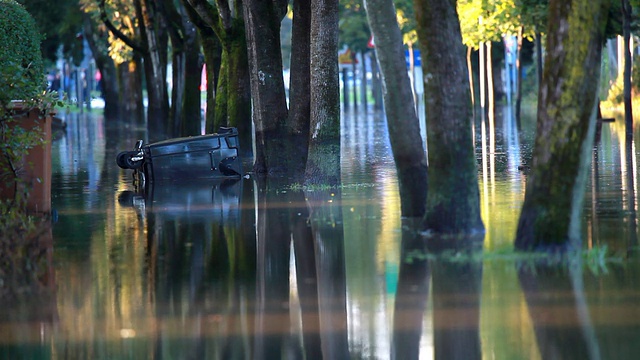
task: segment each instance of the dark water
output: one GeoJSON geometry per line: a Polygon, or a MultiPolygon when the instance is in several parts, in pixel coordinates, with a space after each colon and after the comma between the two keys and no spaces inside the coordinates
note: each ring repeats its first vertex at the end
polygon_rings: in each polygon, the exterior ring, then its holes
{"type": "Polygon", "coordinates": [[[98,115],[68,115],[66,131],[53,143],[53,207],[58,213],[54,226],[51,271],[56,286],[53,298],[36,305],[25,303],[1,318],[0,327],[0,359],[283,359],[431,359],[583,359],[587,358],[632,359],[640,355],[640,269],[637,256],[637,148],[625,146],[622,122],[603,124],[585,197],[584,247],[610,250],[604,259],[596,250],[568,265],[550,264],[512,255],[511,250],[527,174],[518,168],[530,161],[533,124],[524,122],[520,133],[505,109],[502,116],[475,123],[483,220],[487,229],[480,253],[449,252],[436,257],[441,250],[432,245],[443,239],[424,239],[413,231],[410,221],[401,219],[397,185],[384,119],[378,114],[345,114],[343,121],[342,188],[312,191],[284,190],[283,184],[246,180],[212,183],[181,182],[153,187],[145,194],[135,193],[130,174],[114,165],[117,152],[131,148],[144,131],[105,121],[98,115]]]}

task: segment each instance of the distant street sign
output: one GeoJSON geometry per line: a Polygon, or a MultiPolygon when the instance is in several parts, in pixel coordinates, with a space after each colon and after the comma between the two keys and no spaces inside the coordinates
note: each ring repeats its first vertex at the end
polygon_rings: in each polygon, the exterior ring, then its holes
{"type": "MultiPolygon", "coordinates": [[[[421,65],[421,55],[419,50],[417,49],[413,49],[414,59],[414,66],[416,67],[420,67],[421,65]]],[[[410,55],[409,50],[405,50],[405,54],[406,66],[410,68],[410,55]]]]}
{"type": "Polygon", "coordinates": [[[352,51],[348,48],[346,48],[339,52],[338,56],[339,58],[339,64],[342,65],[346,65],[351,64],[358,63],[357,59],[354,57],[352,51]]]}

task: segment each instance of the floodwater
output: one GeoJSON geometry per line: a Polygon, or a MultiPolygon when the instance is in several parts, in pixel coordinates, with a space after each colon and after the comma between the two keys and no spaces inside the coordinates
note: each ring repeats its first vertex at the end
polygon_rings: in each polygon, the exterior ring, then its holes
{"type": "Polygon", "coordinates": [[[342,188],[306,192],[284,188],[282,184],[257,182],[253,179],[213,183],[180,182],[153,186],[144,193],[136,192],[129,171],[120,170],[114,162],[117,152],[131,149],[138,138],[146,139],[143,131],[90,114],[65,115],[67,126],[53,144],[53,207],[55,211],[49,272],[54,295],[43,301],[16,305],[0,319],[0,359],[561,359],[632,359],[640,355],[640,268],[637,253],[638,148],[625,145],[623,123],[603,123],[593,158],[585,201],[583,238],[587,255],[562,264],[516,255],[511,250],[526,181],[526,164],[530,161],[534,124],[524,121],[520,131],[506,108],[499,117],[476,122],[475,131],[482,216],[487,230],[479,251],[434,248],[431,243],[451,243],[453,239],[423,239],[412,228],[410,219],[401,219],[396,178],[384,118],[378,113],[346,113],[343,118],[342,188]]]}

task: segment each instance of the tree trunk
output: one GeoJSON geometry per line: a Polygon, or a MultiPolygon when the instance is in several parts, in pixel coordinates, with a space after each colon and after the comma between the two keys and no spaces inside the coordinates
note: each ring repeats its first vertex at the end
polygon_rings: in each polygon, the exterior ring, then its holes
{"type": "Polygon", "coordinates": [[[108,54],[108,39],[109,33],[107,29],[101,30],[88,14],[83,12],[83,27],[86,38],[96,63],[96,65],[102,76],[100,84],[101,94],[105,104],[103,112],[105,119],[120,119],[120,106],[117,82],[118,77],[115,63],[108,54]]]}
{"type": "Polygon", "coordinates": [[[182,105],[181,120],[182,126],[180,136],[186,136],[198,135],[202,134],[202,115],[200,87],[202,80],[202,75],[203,63],[200,57],[198,36],[195,32],[187,32],[188,39],[185,57],[185,87],[183,95],[182,105]]]}
{"type": "Polygon", "coordinates": [[[201,103],[200,88],[202,76],[202,61],[200,57],[200,41],[195,27],[183,14],[181,17],[183,22],[184,32],[184,60],[185,60],[183,97],[180,103],[173,105],[176,107],[181,105],[180,112],[180,120],[182,124],[180,135],[185,136],[200,135],[202,132],[202,124],[201,103]]]}
{"type": "Polygon", "coordinates": [[[633,133],[632,95],[631,88],[632,64],[632,59],[630,47],[631,22],[632,8],[629,0],[622,0],[622,23],[624,43],[624,61],[623,84],[623,89],[624,107],[625,111],[624,115],[625,121],[625,128],[627,133],[633,133]]]}
{"type": "Polygon", "coordinates": [[[185,60],[184,41],[179,36],[171,35],[172,50],[172,64],[171,62],[172,71],[171,106],[169,110],[168,119],[168,135],[171,137],[179,136],[183,125],[181,117],[181,101],[184,97],[185,85],[185,77],[186,67],[185,60]]]}
{"type": "Polygon", "coordinates": [[[311,0],[311,9],[311,120],[310,145],[305,177],[307,184],[320,184],[334,186],[340,184],[340,106],[338,60],[338,23],[339,17],[338,0],[311,0]]]}
{"type": "Polygon", "coordinates": [[[479,81],[478,79],[479,87],[480,106],[481,112],[481,118],[484,120],[486,116],[486,80],[486,50],[484,42],[480,42],[478,54],[479,58],[479,81]]]}
{"type": "Polygon", "coordinates": [[[376,40],[377,57],[382,76],[383,82],[385,109],[390,141],[398,174],[402,216],[407,217],[419,217],[424,215],[427,192],[427,167],[426,156],[420,130],[419,120],[416,113],[411,83],[406,68],[404,50],[401,33],[396,21],[396,11],[392,0],[365,0],[365,6],[370,27],[376,40]]]}
{"type": "Polygon", "coordinates": [[[361,99],[363,111],[367,112],[368,110],[368,101],[367,97],[368,93],[368,88],[367,69],[366,65],[367,59],[367,54],[363,52],[361,54],[362,62],[362,66],[363,72],[362,70],[361,91],[361,99]]]}
{"type": "Polygon", "coordinates": [[[382,82],[380,78],[380,75],[378,67],[377,54],[374,50],[371,54],[372,81],[372,91],[374,103],[374,110],[380,110],[383,108],[382,103],[382,82]]]}
{"type": "Polygon", "coordinates": [[[536,29],[535,32],[535,43],[536,63],[536,67],[537,81],[538,89],[540,89],[542,81],[543,73],[543,65],[542,42],[542,35],[540,31],[536,29]]]}
{"type": "MultiPolygon", "coordinates": [[[[243,23],[239,22],[234,24],[234,30],[233,35],[228,36],[229,54],[227,86],[227,117],[226,126],[233,126],[238,129],[241,155],[251,157],[253,153],[252,145],[253,139],[252,116],[252,100],[248,52],[245,36],[245,29],[243,23]]],[[[279,74],[282,79],[282,71],[280,70],[279,74]]],[[[281,58],[279,58],[280,65],[282,63],[281,58]]],[[[242,12],[238,7],[238,12],[242,12]]],[[[286,109],[286,99],[285,101],[285,111],[286,109]]]]}
{"type": "MultiPolygon", "coordinates": [[[[212,133],[216,131],[214,127],[215,117],[215,111],[216,87],[218,82],[219,72],[221,64],[221,51],[222,53],[221,43],[212,26],[206,22],[204,18],[199,13],[191,2],[187,0],[182,0],[181,3],[191,22],[196,27],[199,40],[202,46],[202,51],[206,68],[206,95],[205,118],[205,133],[212,133]]],[[[216,12],[210,8],[211,12],[216,12]]],[[[200,68],[203,65],[199,63],[200,68]]],[[[209,15],[213,18],[212,14],[209,15]]]]}
{"type": "Polygon", "coordinates": [[[284,174],[286,169],[282,160],[285,155],[282,140],[284,133],[284,126],[288,115],[282,70],[282,59],[280,45],[280,25],[286,9],[286,2],[280,1],[280,3],[257,0],[244,0],[244,14],[249,60],[251,91],[253,102],[253,118],[255,129],[256,152],[254,166],[254,172],[262,174],[284,174]]]}
{"type": "Polygon", "coordinates": [[[120,97],[119,101],[122,107],[122,113],[127,115],[127,120],[133,124],[145,124],[144,109],[142,87],[142,72],[140,63],[142,58],[135,53],[131,61],[117,65],[118,79],[118,86],[120,97]]]}
{"type": "MultiPolygon", "coordinates": [[[[487,102],[487,114],[490,120],[490,126],[493,127],[493,121],[495,113],[495,95],[494,82],[493,71],[492,42],[487,40],[486,45],[486,80],[487,102]]],[[[495,134],[492,128],[489,134],[495,134]]]]}
{"type": "Polygon", "coordinates": [[[354,107],[353,108],[354,112],[357,112],[358,105],[357,94],[357,76],[356,78],[357,70],[357,63],[356,52],[354,51],[350,51],[352,64],[351,63],[352,71],[352,91],[353,103],[354,107]]]}
{"type": "Polygon", "coordinates": [[[522,73],[522,55],[523,33],[524,30],[522,26],[518,29],[517,40],[516,66],[516,92],[515,111],[515,115],[516,121],[518,125],[518,129],[520,129],[520,117],[522,97],[522,82],[523,78],[522,73]]]}
{"type": "Polygon", "coordinates": [[[167,0],[157,2],[158,8],[167,21],[167,29],[171,40],[173,57],[172,66],[173,87],[171,93],[172,99],[171,103],[169,128],[172,136],[189,136],[201,134],[200,88],[202,64],[199,57],[200,51],[200,45],[195,25],[191,21],[182,2],[177,3],[167,0]]]}
{"type": "Polygon", "coordinates": [[[290,76],[289,105],[289,116],[287,121],[288,145],[290,158],[289,175],[294,181],[303,181],[308,154],[310,119],[310,96],[311,92],[310,83],[311,74],[310,69],[310,44],[311,22],[311,6],[309,1],[295,0],[293,4],[293,16],[290,76]]]}
{"type": "Polygon", "coordinates": [[[143,56],[144,60],[145,75],[147,94],[147,125],[150,135],[155,138],[167,138],[167,124],[169,109],[168,92],[166,79],[167,53],[167,38],[163,25],[164,19],[157,15],[155,4],[148,0],[136,0],[135,3],[137,10],[137,18],[143,21],[140,28],[145,51],[143,56]]]}
{"type": "Polygon", "coordinates": [[[216,95],[214,123],[211,128],[211,131],[216,131],[221,126],[228,126],[229,116],[229,105],[228,107],[229,98],[233,93],[229,91],[230,63],[230,56],[228,46],[225,42],[222,47],[219,77],[217,82],[216,91],[216,95]]]}
{"type": "Polygon", "coordinates": [[[252,152],[251,96],[247,50],[247,43],[245,37],[245,26],[243,18],[243,1],[218,1],[215,6],[205,0],[182,0],[193,21],[200,30],[200,35],[207,35],[207,40],[203,37],[203,46],[207,68],[207,75],[209,80],[207,98],[207,118],[205,132],[216,132],[220,126],[234,126],[238,128],[241,154],[245,156],[251,156],[252,152]],[[219,44],[209,37],[211,30],[216,34],[219,44]],[[215,88],[215,99],[213,92],[215,88]]]}
{"type": "Polygon", "coordinates": [[[213,31],[209,27],[209,30],[199,30],[204,58],[206,66],[206,77],[207,81],[206,98],[205,127],[205,133],[211,133],[217,131],[214,127],[216,104],[216,90],[219,79],[221,62],[221,53],[222,51],[220,42],[213,31]]]}
{"type": "Polygon", "coordinates": [[[579,243],[583,197],[595,130],[595,111],[604,28],[609,1],[604,0],[551,0],[549,10],[549,27],[547,35],[547,56],[545,60],[545,72],[539,93],[537,130],[531,171],[528,179],[525,197],[519,221],[515,246],[521,250],[537,250],[553,248],[565,249],[579,243]]]}
{"type": "Polygon", "coordinates": [[[465,50],[462,41],[455,2],[438,0],[427,0],[416,3],[416,15],[425,71],[425,106],[427,119],[428,169],[429,189],[427,197],[425,220],[425,227],[429,230],[442,233],[467,233],[485,230],[480,215],[480,209],[476,162],[473,143],[469,84],[466,78],[465,50]]]}
{"type": "Polygon", "coordinates": [[[466,59],[467,65],[468,79],[470,91],[471,100],[471,104],[474,116],[473,116],[475,119],[475,87],[473,77],[473,70],[471,58],[472,51],[472,47],[468,46],[470,47],[467,47],[467,52],[466,59]]]}

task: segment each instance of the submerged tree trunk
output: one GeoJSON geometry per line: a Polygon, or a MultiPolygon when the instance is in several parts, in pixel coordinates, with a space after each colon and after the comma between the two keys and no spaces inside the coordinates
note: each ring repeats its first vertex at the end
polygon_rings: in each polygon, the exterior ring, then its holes
{"type": "Polygon", "coordinates": [[[625,128],[627,133],[633,133],[632,95],[631,88],[632,64],[632,59],[630,47],[631,24],[632,8],[629,0],[622,0],[622,24],[624,43],[624,61],[623,84],[623,89],[624,107],[625,111],[624,115],[625,121],[625,128]]]}
{"type": "Polygon", "coordinates": [[[522,26],[518,29],[517,40],[516,67],[516,90],[515,113],[515,117],[519,129],[521,124],[520,119],[521,106],[522,98],[522,82],[523,78],[522,73],[522,55],[523,33],[524,30],[522,26]]]}
{"type": "Polygon", "coordinates": [[[308,184],[338,185],[340,181],[340,108],[338,56],[338,0],[311,0],[311,7],[311,124],[309,150],[305,178],[308,184]]]}
{"type": "Polygon", "coordinates": [[[141,59],[139,55],[133,54],[133,60],[117,65],[118,81],[118,86],[122,111],[128,117],[125,119],[133,124],[145,124],[142,84],[142,71],[140,63],[141,59]]]}
{"type": "Polygon", "coordinates": [[[588,165],[590,161],[595,128],[595,110],[604,28],[609,0],[551,0],[549,9],[550,25],[547,37],[547,55],[545,65],[545,74],[539,93],[537,131],[531,171],[528,179],[525,197],[519,221],[515,245],[518,250],[533,250],[553,247],[566,248],[579,242],[582,204],[588,165]]]}
{"type": "Polygon", "coordinates": [[[222,51],[220,42],[213,31],[209,27],[209,30],[199,28],[200,35],[205,63],[207,85],[206,92],[205,130],[206,133],[211,133],[217,131],[214,129],[216,102],[216,89],[219,79],[221,59],[221,53],[222,51]]]}
{"type": "Polygon", "coordinates": [[[249,75],[249,68],[243,16],[243,1],[230,2],[224,1],[216,2],[217,7],[204,0],[182,0],[193,21],[200,29],[200,34],[209,36],[202,39],[207,67],[208,86],[207,99],[207,119],[205,127],[206,132],[216,132],[220,126],[234,126],[238,128],[239,140],[243,156],[251,156],[252,152],[251,93],[249,75]],[[218,42],[211,38],[211,31],[215,32],[218,42]],[[215,87],[215,99],[213,93],[215,87]]]}
{"type": "Polygon", "coordinates": [[[96,66],[101,73],[100,88],[101,94],[105,104],[103,114],[106,119],[120,119],[120,109],[119,92],[117,84],[118,79],[116,65],[114,61],[108,54],[108,30],[98,27],[94,20],[92,20],[88,13],[83,12],[83,30],[86,36],[87,42],[94,56],[96,66]]]}
{"type": "Polygon", "coordinates": [[[180,135],[183,136],[200,135],[202,132],[202,122],[201,103],[200,88],[202,77],[202,71],[203,63],[200,57],[200,43],[197,31],[193,25],[183,17],[185,29],[185,59],[184,88],[183,97],[181,103],[181,115],[180,120],[182,124],[180,135]]]}
{"type": "Polygon", "coordinates": [[[425,71],[424,79],[425,103],[427,123],[428,163],[429,190],[427,197],[425,221],[425,227],[429,230],[442,233],[466,233],[484,230],[480,214],[480,209],[476,162],[472,136],[470,94],[465,58],[465,53],[454,1],[427,0],[416,3],[416,15],[425,71]]]}
{"type": "Polygon", "coordinates": [[[427,191],[427,167],[426,156],[420,130],[419,120],[416,113],[411,83],[406,70],[404,50],[402,40],[402,35],[397,24],[395,7],[392,0],[364,0],[368,19],[372,32],[375,37],[378,54],[378,61],[382,76],[385,107],[390,140],[399,180],[399,188],[401,200],[402,216],[409,217],[418,217],[424,215],[427,191]]]}
{"type": "Polygon", "coordinates": [[[245,0],[243,5],[249,60],[251,91],[253,102],[253,118],[255,129],[256,155],[255,153],[254,172],[264,174],[283,174],[286,170],[282,159],[286,155],[283,150],[282,138],[284,134],[284,128],[288,113],[282,73],[282,60],[280,42],[280,22],[286,11],[287,2],[282,0],[275,1],[245,0]]]}
{"type": "Polygon", "coordinates": [[[374,50],[371,53],[372,85],[372,92],[374,104],[374,110],[380,110],[383,108],[382,91],[382,81],[380,77],[380,73],[378,67],[377,54],[374,50]]]}
{"type": "MultiPolygon", "coordinates": [[[[492,45],[492,41],[486,41],[486,80],[487,102],[487,114],[489,117],[491,126],[493,126],[493,120],[495,113],[495,96],[494,83],[493,66],[492,45]]],[[[492,128],[489,134],[495,134],[492,128]]]]}
{"type": "Polygon", "coordinates": [[[172,105],[170,113],[170,125],[168,129],[172,131],[172,136],[189,136],[201,134],[200,87],[202,65],[199,58],[200,50],[200,44],[196,28],[187,15],[183,5],[169,0],[165,0],[157,3],[163,14],[168,20],[168,30],[171,41],[173,58],[172,66],[173,70],[173,85],[171,93],[172,99],[172,105]]]}
{"type": "Polygon", "coordinates": [[[466,60],[467,64],[468,80],[469,84],[471,99],[471,104],[473,111],[474,116],[473,116],[475,119],[475,108],[476,104],[475,97],[475,89],[473,77],[473,71],[471,57],[472,51],[472,47],[468,46],[467,51],[466,60]]]}
{"type": "Polygon", "coordinates": [[[543,68],[542,40],[542,36],[541,32],[536,29],[535,34],[535,42],[536,64],[536,68],[538,90],[542,86],[543,68]]]}
{"type": "Polygon", "coordinates": [[[295,0],[293,4],[293,15],[290,78],[289,103],[289,116],[287,122],[287,140],[290,165],[287,169],[292,180],[302,182],[304,175],[308,154],[310,119],[310,80],[311,76],[310,67],[310,44],[311,22],[311,6],[309,0],[295,0]]]}
{"type": "Polygon", "coordinates": [[[167,131],[167,122],[169,111],[169,105],[167,83],[166,78],[167,56],[167,47],[168,39],[162,24],[164,20],[157,12],[156,5],[149,0],[135,0],[136,12],[137,17],[141,23],[140,27],[143,46],[145,50],[143,54],[145,74],[145,80],[147,92],[147,126],[151,136],[155,138],[166,138],[168,134],[167,131]]]}
{"type": "Polygon", "coordinates": [[[181,2],[191,22],[195,25],[202,48],[202,52],[204,60],[204,66],[206,74],[206,82],[205,119],[205,133],[212,133],[216,131],[214,128],[215,112],[216,87],[218,80],[221,61],[221,51],[222,53],[221,43],[213,29],[197,11],[192,3],[187,0],[182,0],[181,2]]]}

